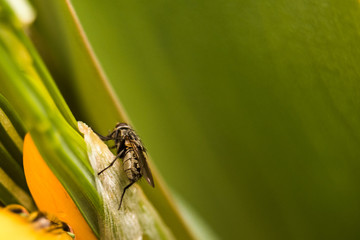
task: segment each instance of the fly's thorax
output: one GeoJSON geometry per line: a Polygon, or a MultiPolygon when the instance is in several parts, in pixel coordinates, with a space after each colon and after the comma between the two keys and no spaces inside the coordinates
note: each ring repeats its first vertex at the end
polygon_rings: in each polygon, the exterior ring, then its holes
{"type": "Polygon", "coordinates": [[[48,231],[59,230],[70,231],[70,230],[69,226],[65,223],[61,221],[54,216],[49,214],[37,211],[30,214],[28,219],[31,221],[35,229],[43,229],[47,228],[48,231]]]}
{"type": "Polygon", "coordinates": [[[123,161],[123,165],[125,173],[126,173],[129,180],[134,181],[134,182],[140,179],[141,178],[140,167],[138,159],[136,157],[134,150],[131,148],[129,148],[126,152],[123,161]]]}
{"type": "Polygon", "coordinates": [[[124,145],[129,148],[131,148],[132,147],[131,142],[132,141],[126,140],[125,139],[124,145]]]}
{"type": "Polygon", "coordinates": [[[40,212],[32,212],[34,213],[30,214],[29,219],[31,222],[34,228],[40,230],[38,229],[43,229],[51,227],[53,225],[57,225],[55,224],[57,223],[53,222],[46,217],[46,215],[40,212]]]}

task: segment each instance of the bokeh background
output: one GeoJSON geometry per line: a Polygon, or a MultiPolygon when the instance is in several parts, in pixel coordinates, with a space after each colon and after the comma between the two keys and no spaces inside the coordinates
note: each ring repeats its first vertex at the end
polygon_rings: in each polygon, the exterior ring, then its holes
{"type": "MultiPolygon", "coordinates": [[[[116,93],[146,145],[154,163],[174,193],[191,207],[220,239],[359,239],[360,203],[359,183],[360,179],[360,9],[359,2],[354,0],[339,1],[325,0],[314,1],[302,0],[275,1],[229,0],[196,1],[134,0],[130,1],[116,0],[90,1],[72,0],[73,5],[88,38],[116,93]]],[[[66,80],[57,77],[58,83],[78,119],[92,123],[90,119],[83,119],[76,103],[76,92],[66,88],[66,80]]],[[[112,130],[113,124],[101,125],[102,131],[112,130]]],[[[95,99],[97,92],[88,92],[95,99]]]]}

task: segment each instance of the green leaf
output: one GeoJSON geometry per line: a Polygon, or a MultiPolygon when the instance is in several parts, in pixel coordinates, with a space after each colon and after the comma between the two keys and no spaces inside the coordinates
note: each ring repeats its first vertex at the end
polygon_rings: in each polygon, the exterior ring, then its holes
{"type": "Polygon", "coordinates": [[[1,145],[0,146],[0,155],[1,159],[0,164],[0,168],[21,188],[28,194],[29,194],[29,190],[28,190],[22,165],[21,163],[21,165],[14,159],[12,157],[5,148],[1,145]]]}
{"type": "Polygon", "coordinates": [[[11,155],[17,162],[20,167],[22,163],[22,153],[21,148],[22,150],[22,145],[18,146],[16,144],[9,135],[6,130],[1,124],[0,127],[0,135],[1,143],[4,144],[11,155]]]}
{"type": "Polygon", "coordinates": [[[26,128],[30,133],[41,154],[52,171],[57,176],[84,216],[96,235],[98,231],[97,218],[102,209],[99,197],[95,187],[93,171],[88,161],[86,153],[86,147],[83,139],[77,131],[77,125],[74,126],[74,118],[51,79],[31,44],[23,32],[11,11],[4,2],[1,2],[0,15],[0,71],[1,91],[14,106],[16,110],[22,118],[26,128]]]}
{"type": "Polygon", "coordinates": [[[18,166],[22,167],[22,151],[23,139],[25,131],[21,121],[16,113],[5,97],[0,94],[0,142],[6,146],[6,152],[9,152],[11,155],[11,159],[16,160],[18,166]]]}
{"type": "Polygon", "coordinates": [[[7,4],[5,0],[1,0],[1,5],[0,14],[2,27],[1,32],[2,36],[2,40],[4,47],[13,60],[17,63],[20,70],[25,72],[30,75],[35,86],[43,92],[44,97],[46,97],[48,102],[53,102],[59,110],[63,116],[74,129],[77,129],[76,121],[69,108],[62,96],[56,85],[33,45],[22,29],[24,27],[20,21],[14,13],[12,8],[7,4]]]}
{"type": "MultiPolygon", "coordinates": [[[[77,119],[82,120],[98,132],[103,134],[114,127],[117,122],[129,122],[120,103],[117,98],[90,46],[74,11],[72,4],[68,1],[50,1],[34,0],[35,7],[38,11],[38,18],[32,31],[32,35],[35,42],[39,43],[37,47],[49,64],[52,73],[69,103],[77,119]]],[[[191,229],[184,220],[179,211],[160,176],[150,161],[150,163],[156,184],[156,189],[151,189],[146,185],[140,183],[143,190],[149,199],[176,237],[186,239],[193,239],[194,235],[191,229]]]]}
{"type": "Polygon", "coordinates": [[[13,108],[4,96],[0,95],[0,159],[1,157],[0,166],[1,175],[0,180],[1,188],[0,201],[5,204],[17,203],[28,207],[28,209],[34,209],[34,203],[31,198],[29,190],[27,186],[23,169],[22,160],[23,135],[25,131],[21,121],[13,108]]]}
{"type": "Polygon", "coordinates": [[[25,191],[14,182],[6,173],[1,167],[0,170],[0,199],[1,203],[6,205],[9,204],[19,204],[23,206],[30,211],[35,209],[35,206],[33,201],[31,197],[28,192],[25,191]]]}
{"type": "Polygon", "coordinates": [[[12,139],[18,147],[18,148],[22,149],[23,141],[24,136],[25,138],[26,131],[21,120],[20,119],[19,115],[16,113],[14,109],[3,95],[0,94],[0,110],[1,108],[0,116],[0,120],[6,131],[11,137],[12,139]]]}

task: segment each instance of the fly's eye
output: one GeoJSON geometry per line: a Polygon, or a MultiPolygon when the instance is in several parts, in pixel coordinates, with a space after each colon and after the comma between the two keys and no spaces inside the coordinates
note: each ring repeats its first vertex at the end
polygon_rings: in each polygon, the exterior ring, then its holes
{"type": "Polygon", "coordinates": [[[75,235],[73,230],[67,223],[63,222],[62,223],[62,227],[63,225],[62,230],[66,232],[67,232],[68,236],[69,235],[74,239],[75,239],[75,235]]]}
{"type": "Polygon", "coordinates": [[[72,231],[71,227],[67,224],[64,222],[62,222],[62,227],[63,225],[62,229],[67,232],[68,232],[72,231]]]}
{"type": "Polygon", "coordinates": [[[16,214],[20,214],[27,213],[27,211],[23,209],[10,209],[10,211],[16,214]]]}
{"type": "Polygon", "coordinates": [[[7,206],[4,208],[11,212],[22,216],[26,216],[29,215],[28,211],[22,206],[20,205],[12,204],[7,206]]]}

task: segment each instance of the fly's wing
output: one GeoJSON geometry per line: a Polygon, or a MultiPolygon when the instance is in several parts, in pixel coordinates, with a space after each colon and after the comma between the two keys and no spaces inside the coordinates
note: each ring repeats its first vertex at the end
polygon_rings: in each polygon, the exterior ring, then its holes
{"type": "Polygon", "coordinates": [[[140,171],[142,175],[151,186],[154,187],[154,181],[149,167],[146,160],[147,158],[146,153],[143,149],[133,142],[131,142],[131,144],[134,150],[136,156],[139,161],[140,167],[140,171]]]}

